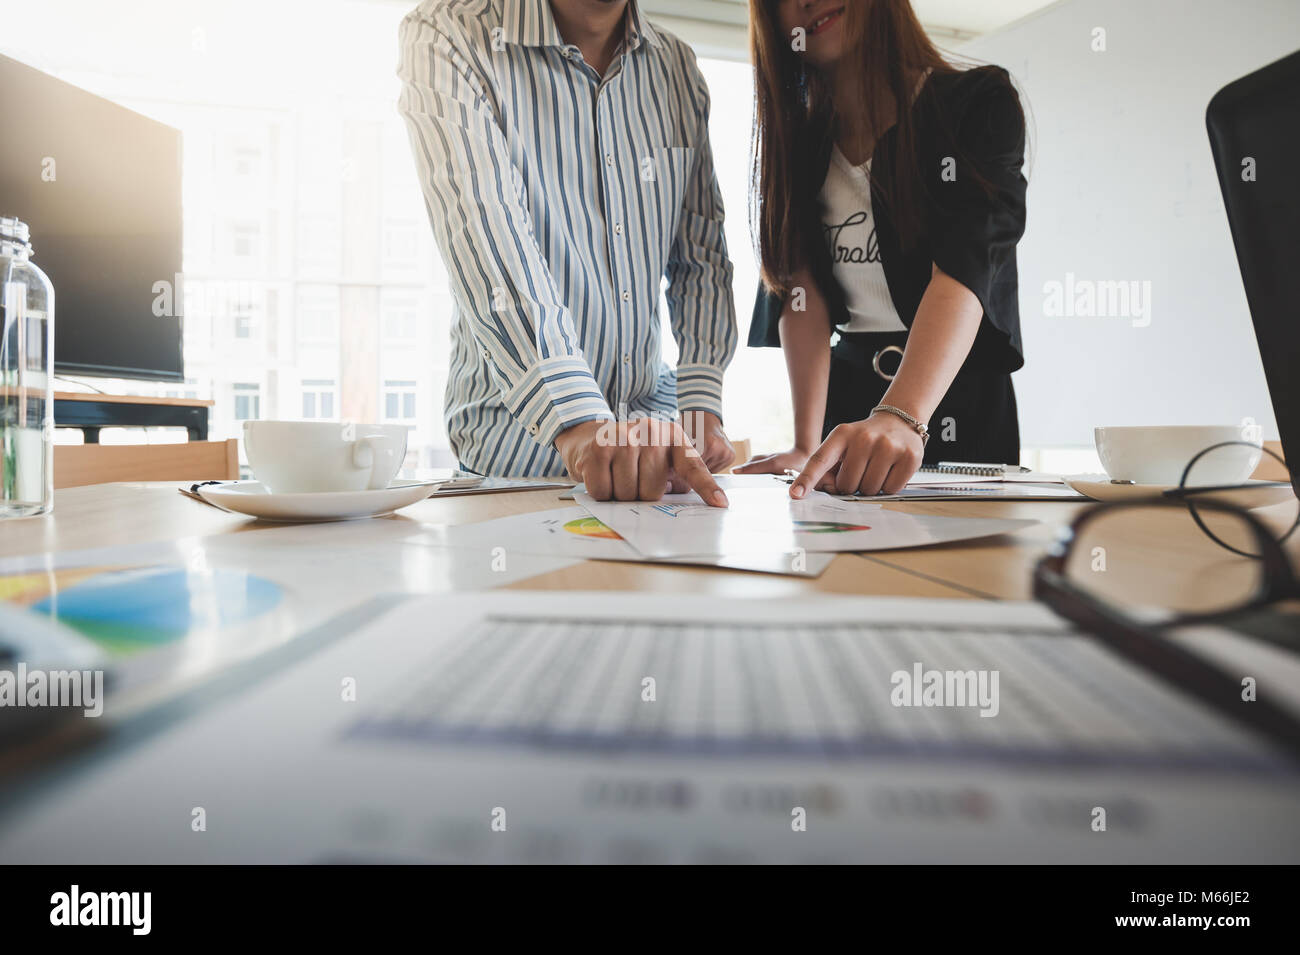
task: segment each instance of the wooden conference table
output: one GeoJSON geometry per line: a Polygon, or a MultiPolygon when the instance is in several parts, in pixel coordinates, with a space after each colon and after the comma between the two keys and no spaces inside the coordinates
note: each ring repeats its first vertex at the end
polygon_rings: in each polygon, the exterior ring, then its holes
{"type": "MultiPolygon", "coordinates": [[[[516,589],[565,590],[614,590],[697,593],[738,598],[782,597],[824,593],[970,599],[1030,599],[1032,568],[1060,528],[1087,504],[1068,501],[1018,502],[965,501],[888,503],[884,506],[910,512],[946,516],[1029,518],[1042,522],[1015,534],[909,550],[839,555],[819,578],[809,579],[715,569],[602,561],[588,561],[511,584],[516,589]]],[[[52,515],[3,523],[0,535],[0,558],[228,533],[255,534],[272,532],[277,525],[218,510],[177,493],[178,481],[153,484],[107,484],[57,490],[52,515]]],[[[379,520],[410,520],[441,524],[475,522],[520,513],[573,505],[558,499],[559,489],[540,490],[431,499],[379,520]]],[[[1143,533],[1149,564],[1165,573],[1174,572],[1203,541],[1189,519],[1143,533]]],[[[1294,535],[1287,548],[1300,567],[1300,535],[1294,535]]]]}

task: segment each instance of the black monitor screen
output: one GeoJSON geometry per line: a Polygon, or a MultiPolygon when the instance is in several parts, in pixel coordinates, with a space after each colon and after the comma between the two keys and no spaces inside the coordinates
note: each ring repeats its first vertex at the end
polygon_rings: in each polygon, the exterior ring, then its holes
{"type": "Polygon", "coordinates": [[[1300,51],[1228,85],[1215,96],[1207,109],[1207,125],[1226,209],[1285,456],[1296,492],[1300,494],[1300,333],[1300,184],[1296,168],[1300,157],[1300,51]]]}
{"type": "Polygon", "coordinates": [[[21,219],[30,226],[34,262],[50,277],[55,290],[55,363],[58,373],[164,380],[184,380],[179,279],[182,252],[181,139],[179,131],[0,55],[0,215],[21,219]]]}

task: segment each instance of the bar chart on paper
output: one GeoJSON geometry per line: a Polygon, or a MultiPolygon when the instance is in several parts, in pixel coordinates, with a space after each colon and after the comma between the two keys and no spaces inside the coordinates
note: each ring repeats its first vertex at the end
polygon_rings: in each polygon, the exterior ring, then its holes
{"type": "Polygon", "coordinates": [[[505,745],[557,751],[723,757],[812,757],[836,761],[894,757],[1179,768],[1263,768],[1276,762],[1272,754],[1249,737],[1132,668],[1086,638],[1031,629],[850,622],[802,626],[746,621],[742,623],[486,616],[461,632],[440,638],[436,652],[386,691],[384,703],[348,728],[346,737],[445,745],[505,745]],[[896,686],[934,669],[969,675],[970,696],[962,705],[898,705],[896,686]],[[975,690],[981,675],[997,673],[993,701],[975,690]]]}

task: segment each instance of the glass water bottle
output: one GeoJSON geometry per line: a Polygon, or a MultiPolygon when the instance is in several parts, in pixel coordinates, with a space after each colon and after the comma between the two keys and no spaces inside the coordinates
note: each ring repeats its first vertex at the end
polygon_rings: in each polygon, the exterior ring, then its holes
{"type": "Polygon", "coordinates": [[[53,507],[53,350],[54,290],[47,276],[31,262],[32,248],[27,224],[17,219],[0,217],[0,410],[0,519],[48,513],[53,507]]]}

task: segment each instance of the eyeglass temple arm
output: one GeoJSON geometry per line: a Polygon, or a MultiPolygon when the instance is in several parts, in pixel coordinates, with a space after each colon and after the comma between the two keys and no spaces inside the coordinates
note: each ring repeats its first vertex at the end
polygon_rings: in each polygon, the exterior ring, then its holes
{"type": "MultiPolygon", "coordinates": [[[[1146,629],[1094,602],[1069,599],[1071,613],[1064,614],[1083,627],[1104,646],[1180,691],[1197,699],[1219,712],[1265,736],[1294,761],[1300,762],[1300,718],[1267,700],[1243,701],[1239,681],[1214,664],[1157,633],[1146,629]]],[[[1035,580],[1035,594],[1055,607],[1046,590],[1063,587],[1056,570],[1041,566],[1035,580]]]]}

